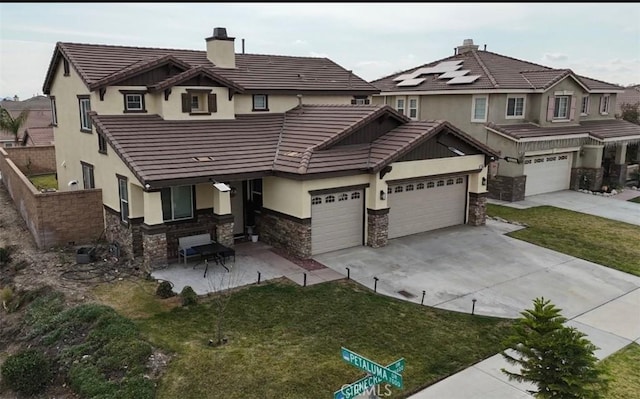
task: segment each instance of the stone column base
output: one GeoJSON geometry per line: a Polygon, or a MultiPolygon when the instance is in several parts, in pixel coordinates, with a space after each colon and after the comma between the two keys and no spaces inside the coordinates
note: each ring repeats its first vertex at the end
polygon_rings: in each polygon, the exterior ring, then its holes
{"type": "Polygon", "coordinates": [[[259,239],[274,247],[280,248],[297,257],[304,259],[311,258],[311,219],[302,219],[266,208],[262,208],[262,212],[260,216],[257,220],[258,226],[259,239]]]}
{"type": "Polygon", "coordinates": [[[486,224],[486,209],[487,199],[488,193],[473,193],[469,192],[469,202],[468,219],[467,224],[474,226],[480,226],[486,224]]]}
{"type": "Polygon", "coordinates": [[[149,273],[153,270],[167,267],[168,263],[167,258],[167,241],[166,234],[162,228],[154,229],[153,226],[142,225],[142,231],[143,257],[144,258],[143,265],[145,273],[149,273]]]}
{"type": "Polygon", "coordinates": [[[580,168],[571,168],[570,189],[575,190],[581,189],[593,191],[600,190],[602,185],[604,169],[602,167],[598,168],[587,168],[584,167],[580,168]]]}
{"type": "Polygon", "coordinates": [[[228,247],[234,247],[234,221],[228,222],[218,221],[215,227],[215,233],[216,241],[221,244],[228,247]]]}
{"type": "Polygon", "coordinates": [[[627,177],[627,164],[615,164],[610,166],[609,171],[609,184],[616,184],[624,187],[627,177]]]}
{"type": "Polygon", "coordinates": [[[389,208],[375,210],[367,208],[367,246],[375,248],[386,246],[388,243],[389,208]]]}
{"type": "Polygon", "coordinates": [[[493,177],[489,176],[487,188],[488,188],[490,198],[500,200],[514,202],[524,200],[525,194],[526,177],[525,175],[514,177],[497,175],[493,177]]]}

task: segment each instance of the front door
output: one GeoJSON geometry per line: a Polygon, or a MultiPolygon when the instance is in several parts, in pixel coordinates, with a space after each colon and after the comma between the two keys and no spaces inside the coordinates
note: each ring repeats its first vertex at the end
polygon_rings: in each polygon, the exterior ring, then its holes
{"type": "Polygon", "coordinates": [[[234,217],[234,236],[243,236],[245,233],[244,208],[244,199],[245,195],[244,190],[244,185],[242,181],[233,181],[228,184],[232,188],[231,195],[231,212],[234,217]]]}

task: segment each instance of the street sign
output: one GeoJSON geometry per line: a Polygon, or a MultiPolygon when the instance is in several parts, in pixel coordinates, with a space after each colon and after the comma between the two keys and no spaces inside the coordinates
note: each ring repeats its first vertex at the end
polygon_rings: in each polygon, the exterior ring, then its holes
{"type": "MultiPolygon", "coordinates": [[[[343,386],[342,388],[334,393],[334,399],[351,399],[367,391],[367,389],[383,382],[382,378],[372,375],[368,375],[351,384],[343,386]]],[[[402,358],[390,364],[386,368],[396,372],[396,373],[400,373],[404,370],[405,364],[404,358],[402,358]]]]}
{"type": "Polygon", "coordinates": [[[388,368],[378,364],[364,357],[343,347],[341,349],[341,353],[343,360],[365,371],[370,374],[399,388],[403,388],[403,383],[402,376],[398,373],[388,368]]]}

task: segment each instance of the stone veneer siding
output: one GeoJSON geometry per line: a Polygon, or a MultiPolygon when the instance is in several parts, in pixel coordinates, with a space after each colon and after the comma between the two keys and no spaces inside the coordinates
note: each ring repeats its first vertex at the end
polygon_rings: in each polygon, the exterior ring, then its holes
{"type": "Polygon", "coordinates": [[[311,219],[301,219],[285,214],[265,208],[263,208],[260,217],[257,219],[259,239],[272,246],[283,249],[293,255],[301,258],[306,259],[311,257],[311,219]]]}
{"type": "Polygon", "coordinates": [[[197,235],[198,234],[209,233],[212,239],[216,239],[216,216],[211,208],[196,211],[194,218],[182,221],[168,222],[163,223],[166,228],[166,252],[165,256],[170,259],[178,259],[178,238],[185,236],[197,235]]]}
{"type": "Polygon", "coordinates": [[[234,247],[234,224],[232,215],[229,215],[231,220],[230,222],[223,222],[223,220],[219,220],[216,225],[215,230],[215,240],[219,243],[225,246],[230,247],[234,247]]]}
{"type": "Polygon", "coordinates": [[[162,227],[157,229],[152,226],[143,225],[141,237],[142,237],[143,255],[144,262],[143,263],[144,271],[149,273],[153,270],[166,267],[168,263],[167,256],[167,239],[162,227]]]}
{"type": "Polygon", "coordinates": [[[515,177],[511,177],[498,175],[493,177],[489,176],[488,184],[489,198],[512,202],[524,200],[525,194],[526,176],[524,175],[515,177]]]}
{"type": "Polygon", "coordinates": [[[594,191],[596,190],[600,190],[602,186],[604,168],[571,168],[570,189],[575,190],[582,189],[594,191]]]}
{"type": "Polygon", "coordinates": [[[133,238],[131,227],[131,223],[127,224],[121,221],[120,213],[105,205],[104,204],[105,228],[105,237],[109,243],[118,242],[120,253],[120,259],[132,259],[134,255],[133,238]]]}
{"type": "Polygon", "coordinates": [[[608,178],[610,184],[616,184],[624,187],[627,179],[627,164],[615,164],[610,166],[609,171],[609,180],[608,178]]]}
{"type": "Polygon", "coordinates": [[[473,193],[469,192],[468,215],[468,220],[467,224],[475,226],[480,226],[486,224],[486,215],[487,193],[473,193]]]}
{"type": "Polygon", "coordinates": [[[389,212],[389,208],[379,210],[367,209],[367,245],[374,248],[382,247],[387,245],[388,241],[389,212]]]}

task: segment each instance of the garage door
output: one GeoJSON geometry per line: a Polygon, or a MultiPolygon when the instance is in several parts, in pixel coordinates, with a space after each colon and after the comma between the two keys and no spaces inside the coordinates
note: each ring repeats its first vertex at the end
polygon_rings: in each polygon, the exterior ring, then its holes
{"type": "Polygon", "coordinates": [[[388,235],[389,239],[465,223],[467,188],[467,176],[454,176],[428,179],[403,184],[389,185],[388,190],[389,220],[388,235]]]}
{"type": "Polygon", "coordinates": [[[363,190],[356,190],[320,195],[314,195],[311,200],[312,228],[312,254],[316,254],[363,245],[364,197],[363,190]]]}
{"type": "Polygon", "coordinates": [[[572,153],[565,153],[561,154],[544,155],[533,157],[527,157],[524,161],[524,173],[527,177],[526,178],[525,196],[569,189],[572,158],[572,153]]]}

